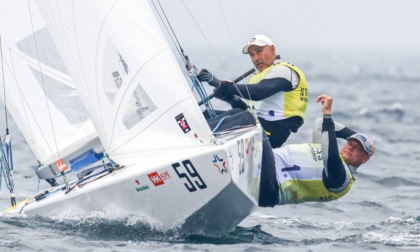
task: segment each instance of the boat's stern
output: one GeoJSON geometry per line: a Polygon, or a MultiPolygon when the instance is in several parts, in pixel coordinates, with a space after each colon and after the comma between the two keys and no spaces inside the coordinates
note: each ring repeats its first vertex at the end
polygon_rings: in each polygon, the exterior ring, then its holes
{"type": "Polygon", "coordinates": [[[217,169],[220,173],[230,177],[229,183],[214,197],[210,200],[202,207],[187,218],[181,228],[184,232],[191,233],[222,233],[233,228],[257,208],[258,204],[257,202],[258,198],[257,185],[261,166],[262,148],[262,129],[255,126],[253,130],[241,130],[229,133],[218,138],[219,147],[213,156],[213,169],[217,169]]]}

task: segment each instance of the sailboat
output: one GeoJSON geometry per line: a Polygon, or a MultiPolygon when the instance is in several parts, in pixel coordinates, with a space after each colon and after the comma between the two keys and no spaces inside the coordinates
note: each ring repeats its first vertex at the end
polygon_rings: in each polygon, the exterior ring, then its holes
{"type": "Polygon", "coordinates": [[[148,1],[132,0],[92,0],[86,1],[66,0],[60,1],[39,0],[35,6],[31,1],[13,1],[1,9],[2,17],[18,21],[11,26],[1,22],[2,48],[4,65],[2,86],[5,90],[4,97],[14,97],[4,101],[40,164],[37,173],[38,178],[48,181],[49,187],[11,207],[4,214],[18,214],[54,217],[72,216],[89,217],[99,213],[110,218],[124,216],[135,216],[162,231],[175,229],[189,233],[222,233],[232,229],[257,208],[258,194],[255,190],[261,164],[262,129],[258,124],[215,133],[210,128],[186,78],[148,1]],[[78,120],[68,118],[73,113],[78,120]]]}

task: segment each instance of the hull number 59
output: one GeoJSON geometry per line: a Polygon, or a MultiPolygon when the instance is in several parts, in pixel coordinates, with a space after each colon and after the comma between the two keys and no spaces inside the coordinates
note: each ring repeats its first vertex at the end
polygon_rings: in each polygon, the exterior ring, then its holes
{"type": "Polygon", "coordinates": [[[190,160],[186,160],[182,161],[182,166],[179,162],[177,163],[172,164],[172,166],[174,170],[177,174],[179,178],[185,178],[186,182],[184,184],[188,191],[193,192],[197,191],[197,187],[201,190],[207,188],[207,186],[195,168],[190,160]]]}

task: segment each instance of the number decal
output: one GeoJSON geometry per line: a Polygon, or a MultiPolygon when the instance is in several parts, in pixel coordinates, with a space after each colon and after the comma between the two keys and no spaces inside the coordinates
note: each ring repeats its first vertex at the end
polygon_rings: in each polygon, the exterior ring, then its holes
{"type": "Polygon", "coordinates": [[[317,150],[316,151],[318,160],[322,160],[322,149],[321,148],[317,148],[317,150]]]}
{"type": "Polygon", "coordinates": [[[180,173],[177,168],[181,166],[179,163],[173,163],[172,166],[177,174],[179,178],[185,178],[189,184],[185,183],[184,184],[189,191],[192,192],[196,191],[197,190],[193,184],[192,183],[188,176],[184,173],[180,173]]]}
{"type": "Polygon", "coordinates": [[[239,174],[241,175],[245,171],[244,154],[245,149],[244,146],[244,141],[245,140],[241,139],[237,141],[238,150],[239,166],[239,174]]]}
{"type": "Polygon", "coordinates": [[[207,188],[207,186],[195,168],[190,160],[185,160],[181,162],[184,168],[187,172],[188,174],[184,173],[186,172],[181,172],[178,170],[181,166],[181,164],[180,163],[176,163],[172,164],[172,166],[179,178],[184,178],[188,181],[184,184],[188,191],[192,192],[197,191],[196,185],[200,190],[207,188]]]}
{"type": "Polygon", "coordinates": [[[197,182],[197,180],[194,180],[195,184],[201,189],[203,189],[207,188],[206,184],[205,183],[199,174],[196,170],[191,161],[189,160],[185,160],[182,162],[184,166],[187,170],[190,176],[198,179],[200,183],[197,182]]]}
{"type": "Polygon", "coordinates": [[[300,100],[306,102],[308,102],[308,89],[306,88],[301,88],[300,93],[300,100]]]}

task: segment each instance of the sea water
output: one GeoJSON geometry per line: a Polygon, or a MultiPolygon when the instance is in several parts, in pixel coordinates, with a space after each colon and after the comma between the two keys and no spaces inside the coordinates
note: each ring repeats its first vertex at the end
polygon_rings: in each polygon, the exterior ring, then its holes
{"type": "MultiPolygon", "coordinates": [[[[386,251],[420,251],[420,129],[420,102],[419,98],[420,70],[420,52],[408,51],[381,52],[356,50],[338,51],[289,50],[282,55],[285,59],[298,66],[305,72],[309,83],[310,101],[304,126],[289,138],[288,143],[310,142],[313,119],[321,115],[320,105],[314,102],[316,96],[324,92],[334,97],[333,118],[356,130],[370,135],[375,140],[376,152],[369,162],[360,168],[354,185],[349,193],[337,201],[325,203],[308,203],[267,208],[260,208],[229,233],[218,237],[191,235],[181,235],[175,232],[163,233],[152,229],[147,224],[131,220],[129,216],[117,216],[113,219],[102,220],[100,216],[80,220],[76,218],[50,219],[35,217],[0,217],[0,251],[171,251],[175,250],[226,251],[363,251],[371,250],[386,251]]],[[[38,183],[33,169],[37,164],[13,121],[9,118],[9,126],[13,139],[15,167],[14,181],[17,201],[36,193],[38,183]]],[[[0,206],[3,210],[9,206],[9,194],[3,184],[0,194],[0,206]]],[[[212,69],[216,75],[230,75],[235,78],[235,73],[226,73],[226,68],[212,69]]],[[[244,72],[251,67],[248,58],[240,58],[244,72]]],[[[4,129],[3,113],[0,130],[4,129]]]]}

